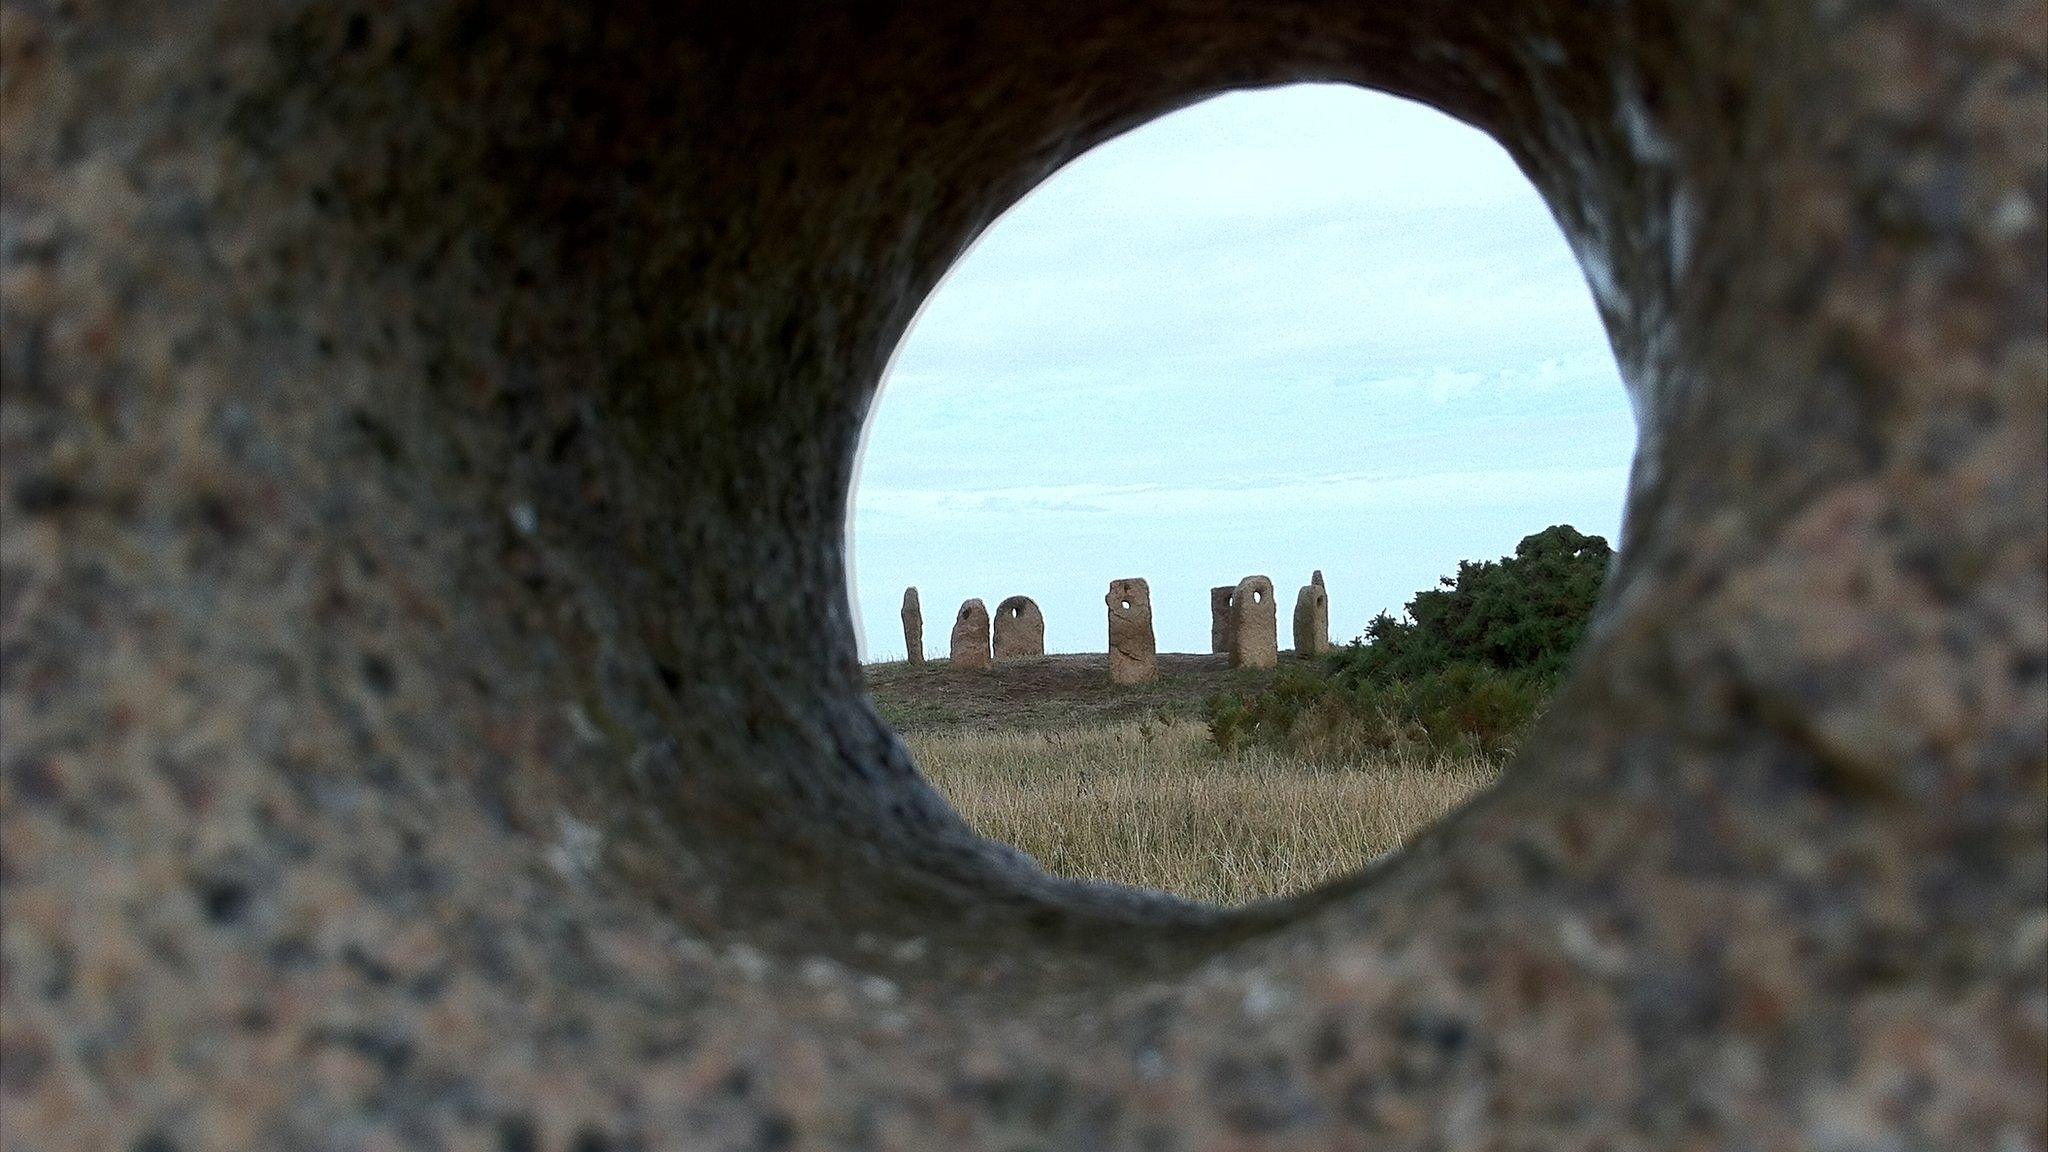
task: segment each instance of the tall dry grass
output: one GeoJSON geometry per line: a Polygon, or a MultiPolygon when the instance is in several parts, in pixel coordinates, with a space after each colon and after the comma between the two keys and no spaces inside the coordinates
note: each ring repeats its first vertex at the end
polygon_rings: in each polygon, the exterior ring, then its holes
{"type": "Polygon", "coordinates": [[[981,833],[1024,849],[1055,874],[1143,885],[1217,903],[1235,903],[1296,892],[1351,870],[1384,853],[1494,781],[1498,770],[1487,762],[1390,753],[1352,762],[1308,762],[1260,748],[1219,754],[1200,723],[1155,721],[1043,732],[921,732],[905,736],[924,771],[981,833]]]}

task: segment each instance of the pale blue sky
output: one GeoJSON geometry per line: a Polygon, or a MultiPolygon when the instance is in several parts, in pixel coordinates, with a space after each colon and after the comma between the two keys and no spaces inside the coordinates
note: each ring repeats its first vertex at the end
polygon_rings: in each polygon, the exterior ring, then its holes
{"type": "Polygon", "coordinates": [[[1161,651],[1208,651],[1208,588],[1260,572],[1279,589],[1284,647],[1295,590],[1321,567],[1330,590],[1333,636],[1341,643],[1466,559],[1500,557],[1523,535],[1562,521],[1616,540],[1635,426],[1589,292],[1546,207],[1503,151],[1484,134],[1409,102],[1352,88],[1319,85],[1229,94],[1153,122],[1079,157],[995,222],[928,300],[897,353],[871,418],[853,506],[852,567],[866,659],[903,657],[898,610],[905,585],[921,588],[928,655],[944,656],[951,616],[964,599],[1030,594],[1045,610],[1049,651],[1104,651],[1106,585],[1125,575],[1149,579],[1161,651]]]}

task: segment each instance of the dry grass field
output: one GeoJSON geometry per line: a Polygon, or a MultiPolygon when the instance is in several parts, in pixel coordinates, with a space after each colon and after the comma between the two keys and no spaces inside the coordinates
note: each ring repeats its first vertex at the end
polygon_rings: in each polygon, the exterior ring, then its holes
{"type": "Polygon", "coordinates": [[[1231,672],[1212,656],[1174,656],[1157,685],[1118,690],[1084,657],[1055,656],[960,676],[940,662],[919,668],[891,664],[870,669],[870,685],[884,714],[897,724],[926,774],[983,834],[1020,847],[1057,874],[1145,885],[1216,903],[1236,903],[1302,891],[1391,849],[1492,782],[1497,770],[1487,762],[1385,756],[1352,761],[1307,762],[1256,749],[1225,755],[1215,750],[1195,713],[1206,694],[1237,683],[1256,684],[1260,674],[1231,672]]]}

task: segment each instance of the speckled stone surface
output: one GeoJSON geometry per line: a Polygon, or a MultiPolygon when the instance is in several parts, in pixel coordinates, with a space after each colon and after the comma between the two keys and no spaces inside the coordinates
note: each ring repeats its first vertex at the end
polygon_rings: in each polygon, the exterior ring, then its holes
{"type": "Polygon", "coordinates": [[[0,1143],[11,1149],[1134,1149],[1597,1148],[2042,1149],[2048,1134],[2048,11],[2028,2],[1368,4],[1345,0],[794,4],[4,3],[0,2],[0,1143]],[[1504,783],[1395,859],[1298,901],[1228,915],[1150,894],[1059,882],[962,826],[864,701],[845,602],[842,529],[860,430],[885,360],[924,294],[993,215],[1088,145],[1210,92],[1299,79],[1349,80],[1418,98],[1492,131],[1544,193],[1584,264],[1641,418],[1624,557],[1579,672],[1504,783]]]}

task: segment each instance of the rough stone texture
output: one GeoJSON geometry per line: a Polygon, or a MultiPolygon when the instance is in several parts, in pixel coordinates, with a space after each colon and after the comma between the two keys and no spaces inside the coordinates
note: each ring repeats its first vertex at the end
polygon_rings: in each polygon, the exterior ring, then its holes
{"type": "Polygon", "coordinates": [[[991,620],[984,602],[977,598],[964,602],[956,614],[950,635],[950,658],[953,668],[961,670],[979,670],[991,667],[991,620]]]}
{"type": "Polygon", "coordinates": [[[920,598],[916,587],[912,586],[905,589],[900,612],[906,648],[906,660],[912,664],[924,664],[923,637],[923,621],[920,598]]]}
{"type": "Polygon", "coordinates": [[[1213,587],[1210,592],[1212,653],[1229,653],[1231,646],[1231,603],[1236,589],[1234,585],[1213,587]]]}
{"type": "Polygon", "coordinates": [[[1299,589],[1293,611],[1292,632],[1294,651],[1301,656],[1316,656],[1327,652],[1331,649],[1328,601],[1327,591],[1322,582],[1322,576],[1319,570],[1314,573],[1311,583],[1299,589]]]}
{"type": "Polygon", "coordinates": [[[1234,590],[1231,601],[1230,662],[1233,667],[1270,668],[1276,666],[1278,653],[1277,608],[1273,583],[1267,576],[1255,575],[1242,579],[1234,590]]]}
{"type": "Polygon", "coordinates": [[[2039,2],[1361,4],[1323,0],[843,5],[135,2],[117,7],[8,2],[0,12],[0,1143],[9,1148],[1760,1148],[2041,1149],[2048,1035],[2048,381],[2048,26],[2039,2]],[[1083,148],[1221,89],[1310,79],[1356,81],[1426,102],[1495,135],[1545,196],[1587,272],[1642,429],[1620,562],[1577,670],[1500,786],[1385,862],[1300,900],[1232,914],[1050,877],[971,831],[927,785],[864,698],[844,586],[847,492],[878,376],[922,298],[983,225],[1083,148]]]}
{"type": "Polygon", "coordinates": [[[1139,684],[1156,680],[1158,675],[1157,653],[1149,586],[1143,578],[1112,580],[1105,598],[1108,611],[1108,647],[1110,680],[1118,684],[1139,684]]]}
{"type": "Polygon", "coordinates": [[[1043,655],[1045,651],[1043,615],[1037,604],[1030,597],[1018,595],[1003,600],[998,606],[993,624],[993,655],[996,660],[1043,655]]]}

